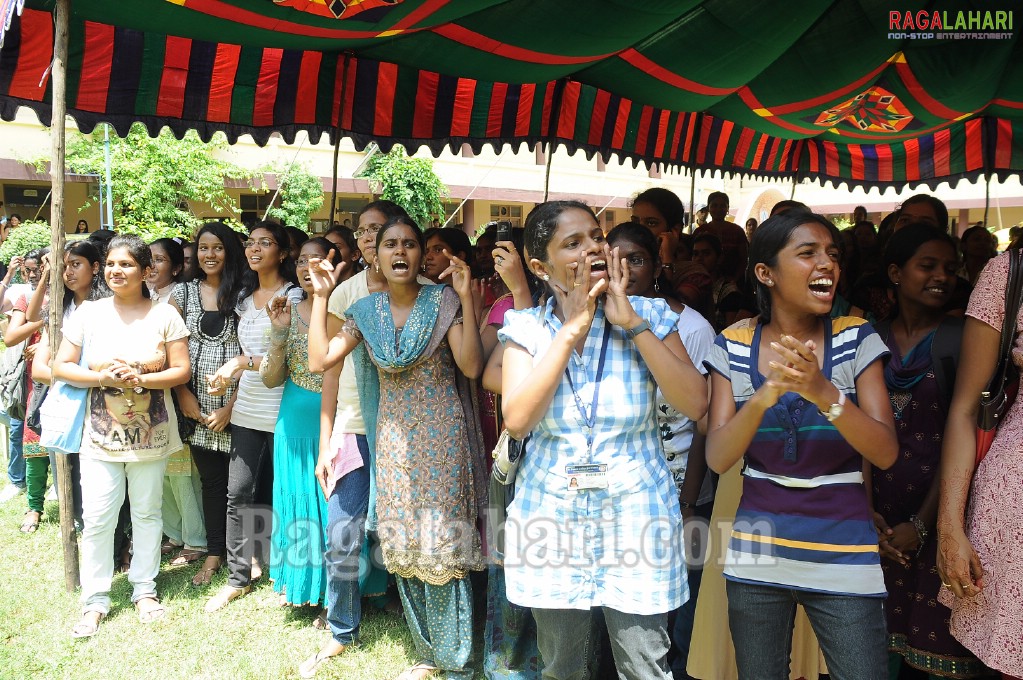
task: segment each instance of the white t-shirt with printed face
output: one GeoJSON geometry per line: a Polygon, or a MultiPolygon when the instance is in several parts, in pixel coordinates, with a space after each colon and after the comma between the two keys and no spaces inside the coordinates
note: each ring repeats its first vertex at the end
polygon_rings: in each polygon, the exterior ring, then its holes
{"type": "MultiPolygon", "coordinates": [[[[178,432],[177,419],[169,389],[93,388],[89,390],[81,455],[110,462],[144,462],[162,459],[181,449],[182,445],[178,432]]],[[[63,331],[65,339],[83,349],[87,364],[94,369],[117,359],[130,363],[154,364],[161,355],[166,357],[166,344],[188,336],[189,332],[179,314],[169,305],[155,304],[143,318],[125,324],[114,307],[113,298],[86,302],[66,320],[63,331]]]]}

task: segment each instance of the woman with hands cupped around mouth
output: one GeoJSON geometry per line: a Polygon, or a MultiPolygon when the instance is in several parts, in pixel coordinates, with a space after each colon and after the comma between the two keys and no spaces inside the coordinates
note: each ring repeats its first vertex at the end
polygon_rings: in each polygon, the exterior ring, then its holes
{"type": "Polygon", "coordinates": [[[729,620],[739,678],[788,679],[795,606],[802,603],[820,643],[831,677],[841,680],[884,680],[888,677],[886,629],[882,607],[886,593],[880,562],[878,540],[863,478],[864,459],[882,470],[894,464],[898,449],[882,365],[889,349],[866,321],[851,317],[829,318],[839,276],[840,233],[826,218],[808,212],[790,211],[765,221],[754,234],[750,247],[747,276],[756,286],[760,317],[732,326],[717,337],[708,362],[712,383],[706,452],[709,467],[721,474],[743,460],[743,488],[724,564],[729,620]]]}
{"type": "Polygon", "coordinates": [[[666,662],[668,647],[667,614],[687,599],[681,511],[672,477],[662,454],[655,411],[658,386],[668,402],[694,420],[703,417],[707,404],[705,381],[689,359],[677,331],[678,316],[665,301],[626,296],[630,265],[609,248],[591,208],[576,201],[551,201],[532,210],[525,224],[525,246],[531,271],[547,284],[550,294],[544,307],[508,312],[498,338],[505,344],[502,386],[504,424],[514,439],[531,438],[517,473],[515,497],[508,510],[505,538],[505,571],[509,601],[532,609],[546,678],[570,678],[585,674],[594,608],[603,608],[617,667],[631,678],[670,678],[666,662]],[[584,524],[597,532],[585,541],[572,540],[574,528],[584,524]],[[559,524],[537,534],[532,523],[550,523],[556,517],[559,524]]]}

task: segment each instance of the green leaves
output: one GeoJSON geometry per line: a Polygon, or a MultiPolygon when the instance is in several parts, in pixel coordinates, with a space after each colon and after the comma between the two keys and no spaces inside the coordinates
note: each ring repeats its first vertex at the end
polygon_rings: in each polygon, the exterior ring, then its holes
{"type": "MultiPolygon", "coordinates": [[[[233,216],[239,214],[234,201],[227,193],[224,184],[226,178],[240,178],[255,182],[253,174],[220,157],[229,149],[225,136],[217,134],[210,143],[204,143],[193,130],[179,140],[165,127],[156,138],[149,137],[144,126],[136,123],[125,138],[110,137],[111,167],[116,228],[122,232],[138,234],[150,240],[162,235],[183,235],[189,238],[202,221],[189,209],[188,201],[206,203],[218,210],[233,216]]],[[[93,136],[69,135],[67,149],[67,166],[69,171],[104,176],[104,143],[101,133],[93,136]]],[[[91,196],[89,206],[99,198],[91,196]]]]}
{"type": "Polygon", "coordinates": [[[409,157],[403,147],[395,146],[387,154],[375,156],[370,162],[364,175],[370,182],[371,189],[383,199],[392,201],[403,207],[416,222],[424,229],[428,227],[432,219],[444,217],[444,209],[441,199],[449,191],[433,170],[433,163],[431,159],[409,157]]]}
{"type": "Polygon", "coordinates": [[[7,266],[14,256],[23,256],[32,250],[51,246],[51,226],[43,222],[27,222],[14,229],[10,230],[8,237],[0,248],[0,260],[7,266]]]}
{"type": "Polygon", "coordinates": [[[279,220],[282,224],[295,226],[308,232],[310,216],[324,204],[324,193],[320,178],[309,172],[304,166],[294,163],[282,172],[270,170],[276,174],[280,189],[277,201],[269,210],[269,216],[279,220]]]}

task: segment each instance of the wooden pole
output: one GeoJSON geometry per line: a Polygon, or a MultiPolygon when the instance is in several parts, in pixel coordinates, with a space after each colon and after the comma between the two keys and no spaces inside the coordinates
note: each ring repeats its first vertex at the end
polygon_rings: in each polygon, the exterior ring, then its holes
{"type": "Polygon", "coordinates": [[[689,206],[690,208],[688,224],[688,233],[692,233],[698,225],[695,225],[695,218],[696,214],[695,203],[695,195],[696,173],[695,166],[690,166],[689,168],[691,182],[690,185],[690,197],[689,206]]]}
{"type": "MultiPolygon", "coordinates": [[[[49,289],[49,310],[48,329],[50,341],[51,357],[55,358],[61,340],[63,285],[63,252],[65,241],[64,205],[65,199],[65,147],[66,79],[70,6],[71,0],[56,0],[55,12],[54,56],[51,75],[52,83],[52,103],[51,136],[52,148],[50,169],[52,189],[51,216],[51,263],[49,289]]],[[[74,525],[74,508],[70,464],[67,456],[58,454],[56,471],[63,552],[65,585],[68,592],[72,592],[79,586],[79,570],[78,547],[74,525]]]]}
{"type": "Polygon", "coordinates": [[[338,96],[342,105],[338,110],[338,119],[335,126],[335,136],[333,152],[332,179],[332,184],[330,216],[330,222],[328,229],[332,227],[337,215],[337,195],[338,173],[339,151],[341,140],[341,126],[344,107],[343,106],[346,94],[348,70],[351,53],[345,53],[342,66],[342,76],[340,92],[338,96]]]}
{"type": "MultiPolygon", "coordinates": [[[[985,178],[985,203],[983,225],[986,229],[988,226],[988,221],[990,202],[990,187],[991,175],[986,173],[985,178]]],[[[960,226],[960,234],[964,231],[960,226]]]]}

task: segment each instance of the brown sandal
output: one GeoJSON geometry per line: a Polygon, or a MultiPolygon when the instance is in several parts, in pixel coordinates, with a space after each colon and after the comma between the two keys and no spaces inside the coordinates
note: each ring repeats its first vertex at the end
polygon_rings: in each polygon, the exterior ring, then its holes
{"type": "Polygon", "coordinates": [[[224,564],[223,558],[216,556],[207,556],[202,566],[192,579],[192,585],[198,587],[205,586],[210,584],[214,575],[221,570],[224,564]]]}
{"type": "Polygon", "coordinates": [[[170,561],[169,566],[181,566],[195,562],[207,555],[206,551],[186,548],[181,548],[177,555],[170,561]]]}

